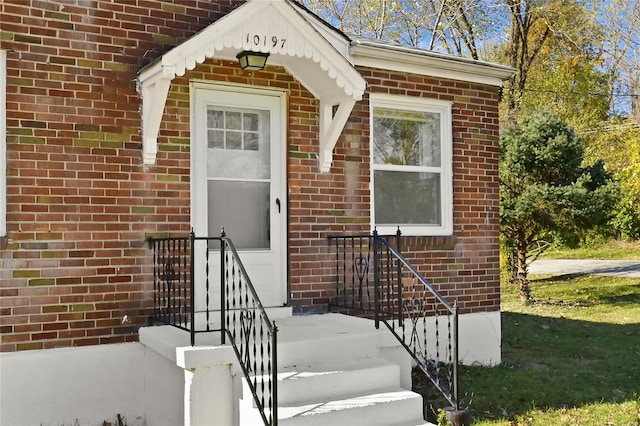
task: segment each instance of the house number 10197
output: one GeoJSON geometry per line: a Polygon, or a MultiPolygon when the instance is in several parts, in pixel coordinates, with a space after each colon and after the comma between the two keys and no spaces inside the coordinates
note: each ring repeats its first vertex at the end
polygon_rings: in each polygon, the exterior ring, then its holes
{"type": "Polygon", "coordinates": [[[250,35],[252,34],[248,33],[246,35],[246,43],[253,43],[254,46],[258,46],[262,45],[265,46],[270,45],[273,47],[278,47],[283,48],[286,44],[286,38],[279,38],[276,36],[272,36],[270,40],[266,35],[262,36],[257,34],[250,35]]]}

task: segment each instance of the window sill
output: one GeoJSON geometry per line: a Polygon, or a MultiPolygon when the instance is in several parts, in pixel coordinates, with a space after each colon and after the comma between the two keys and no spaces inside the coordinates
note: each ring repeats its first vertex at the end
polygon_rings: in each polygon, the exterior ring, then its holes
{"type": "MultiPolygon", "coordinates": [[[[438,237],[442,237],[453,236],[453,230],[443,227],[432,227],[434,228],[419,226],[414,227],[399,225],[400,232],[404,236],[438,237]]],[[[396,235],[399,226],[391,226],[387,225],[377,226],[374,225],[379,235],[396,235]]]]}

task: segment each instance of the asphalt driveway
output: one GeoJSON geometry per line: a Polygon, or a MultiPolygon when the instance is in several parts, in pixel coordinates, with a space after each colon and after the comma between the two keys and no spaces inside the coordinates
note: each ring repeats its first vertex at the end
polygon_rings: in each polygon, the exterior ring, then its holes
{"type": "Polygon", "coordinates": [[[540,259],[533,262],[529,268],[529,274],[549,274],[553,275],[572,274],[583,274],[617,276],[631,278],[640,278],[640,260],[582,260],[548,259],[540,259]]]}

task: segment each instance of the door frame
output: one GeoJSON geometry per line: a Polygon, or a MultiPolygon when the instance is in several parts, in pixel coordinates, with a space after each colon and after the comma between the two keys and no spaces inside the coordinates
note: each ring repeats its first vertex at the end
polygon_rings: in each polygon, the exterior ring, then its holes
{"type": "MultiPolygon", "coordinates": [[[[251,86],[206,81],[192,80],[190,84],[190,204],[191,210],[190,214],[191,226],[197,236],[217,237],[220,235],[206,235],[208,231],[207,215],[203,214],[198,215],[196,212],[207,210],[207,198],[195,196],[200,191],[206,191],[206,166],[202,171],[196,164],[196,118],[196,106],[198,102],[198,93],[213,91],[227,93],[231,96],[238,95],[250,95],[265,96],[276,98],[279,106],[277,112],[278,116],[274,121],[275,125],[280,127],[279,140],[270,142],[280,144],[280,156],[271,159],[272,164],[276,164],[279,171],[277,176],[272,175],[271,179],[279,180],[276,184],[279,194],[275,196],[280,199],[280,228],[278,237],[281,241],[278,259],[281,278],[280,299],[277,306],[285,306],[289,304],[288,235],[288,204],[287,181],[288,177],[287,160],[288,149],[287,104],[287,91],[275,89],[258,88],[251,86]],[[205,189],[201,187],[205,182],[205,189]]],[[[224,100],[220,103],[224,106],[224,100]]]]}

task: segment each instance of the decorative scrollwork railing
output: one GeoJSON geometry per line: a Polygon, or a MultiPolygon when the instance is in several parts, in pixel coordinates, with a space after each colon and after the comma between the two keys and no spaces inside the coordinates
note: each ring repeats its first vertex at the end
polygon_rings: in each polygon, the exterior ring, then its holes
{"type": "Polygon", "coordinates": [[[220,332],[222,345],[228,341],[233,348],[265,425],[277,425],[277,327],[270,321],[231,239],[222,232],[221,237],[196,237],[193,232],[187,237],[148,239],[153,255],[154,305],[152,320],[190,332],[191,346],[195,345],[195,334],[206,332],[220,332]],[[217,312],[220,316],[220,328],[212,328],[213,316],[217,312]],[[219,293],[214,292],[216,277],[219,277],[219,293]],[[202,279],[204,285],[195,287],[195,279],[202,279]],[[203,318],[196,322],[196,315],[203,318]],[[214,252],[220,257],[211,256],[214,252]]]}
{"type": "Polygon", "coordinates": [[[428,282],[401,253],[401,234],[382,236],[375,231],[372,235],[340,236],[330,236],[329,240],[335,252],[336,278],[336,296],[331,302],[331,308],[346,313],[375,319],[376,329],[383,323],[412,357],[417,367],[435,386],[455,410],[459,410],[458,369],[458,312],[456,304],[451,304],[428,282]]]}
{"type": "Polygon", "coordinates": [[[225,237],[223,232],[221,248],[224,299],[224,328],[234,349],[263,420],[266,425],[277,425],[277,327],[270,321],[232,242],[229,238],[225,237]]]}
{"type": "Polygon", "coordinates": [[[194,243],[191,237],[178,237],[172,238],[148,239],[149,243],[153,252],[153,281],[154,285],[153,296],[153,312],[151,318],[154,322],[170,325],[190,332],[192,346],[194,342],[196,330],[192,325],[195,315],[194,310],[192,280],[193,273],[192,268],[192,255],[194,243]]]}

